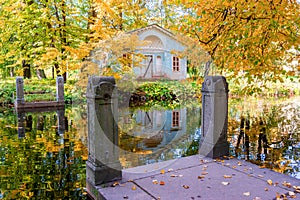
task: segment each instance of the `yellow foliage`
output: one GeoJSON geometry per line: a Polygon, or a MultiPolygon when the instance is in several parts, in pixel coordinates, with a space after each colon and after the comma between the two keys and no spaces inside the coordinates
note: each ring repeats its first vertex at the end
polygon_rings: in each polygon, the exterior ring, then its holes
{"type": "Polygon", "coordinates": [[[252,0],[248,1],[230,0],[209,0],[205,1],[179,0],[171,0],[167,2],[171,5],[179,6],[182,10],[182,14],[177,18],[176,25],[180,24],[180,31],[193,37],[199,42],[204,50],[209,53],[213,60],[215,65],[224,73],[230,71],[247,71],[248,75],[260,76],[264,74],[272,73],[277,74],[281,73],[283,70],[281,61],[287,56],[287,51],[294,46],[299,46],[298,28],[300,21],[300,4],[295,1],[272,1],[252,0]]]}

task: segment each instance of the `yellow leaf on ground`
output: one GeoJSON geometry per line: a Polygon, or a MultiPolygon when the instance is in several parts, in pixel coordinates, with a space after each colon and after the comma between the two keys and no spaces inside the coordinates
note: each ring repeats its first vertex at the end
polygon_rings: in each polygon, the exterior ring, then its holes
{"type": "Polygon", "coordinates": [[[160,172],[161,174],[165,174],[165,170],[163,168],[160,172]]]}
{"type": "Polygon", "coordinates": [[[131,189],[134,190],[136,190],[136,186],[134,184],[131,189]]]}
{"type": "Polygon", "coordinates": [[[270,186],[271,185],[273,184],[272,180],[268,179],[267,182],[270,186]]]}
{"type": "Polygon", "coordinates": [[[227,178],[232,178],[232,176],[230,175],[225,175],[222,177],[227,178]]]}
{"type": "Polygon", "coordinates": [[[290,188],[292,187],[291,183],[284,181],[282,184],[282,185],[287,187],[290,188]]]}

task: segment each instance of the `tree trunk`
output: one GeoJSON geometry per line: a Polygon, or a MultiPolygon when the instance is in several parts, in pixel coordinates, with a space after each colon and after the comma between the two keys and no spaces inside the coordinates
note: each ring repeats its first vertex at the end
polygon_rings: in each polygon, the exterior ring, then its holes
{"type": "Polygon", "coordinates": [[[36,72],[36,74],[39,80],[44,79],[46,79],[46,75],[44,70],[42,69],[37,69],[36,72]]]}
{"type": "Polygon", "coordinates": [[[10,77],[14,77],[15,76],[14,69],[12,66],[9,70],[10,76],[10,77]]]}
{"type": "Polygon", "coordinates": [[[60,72],[60,68],[59,70],[58,64],[54,64],[54,65],[56,72],[57,76],[63,76],[64,82],[65,84],[67,80],[67,74],[65,71],[62,75],[60,72]]]}
{"type": "Polygon", "coordinates": [[[28,78],[29,80],[31,77],[31,72],[30,67],[31,69],[30,64],[27,64],[25,60],[22,61],[23,75],[24,79],[28,78]]]}

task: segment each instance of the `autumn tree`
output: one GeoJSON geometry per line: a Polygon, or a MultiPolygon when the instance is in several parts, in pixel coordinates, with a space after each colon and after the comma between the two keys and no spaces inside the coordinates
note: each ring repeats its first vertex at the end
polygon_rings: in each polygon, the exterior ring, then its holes
{"type": "Polygon", "coordinates": [[[24,70],[34,67],[38,70],[51,67],[55,67],[57,75],[62,75],[67,71],[78,67],[77,65],[85,55],[81,57],[77,51],[81,43],[86,39],[87,27],[86,9],[88,9],[88,3],[81,2],[76,2],[68,0],[59,1],[51,0],[42,0],[38,1],[28,0],[19,1],[13,0],[9,0],[4,2],[0,13],[0,17],[2,28],[0,32],[2,48],[1,63],[11,63],[8,67],[20,69],[20,65],[22,71],[16,71],[20,74],[26,75],[24,70]]]}
{"type": "Polygon", "coordinates": [[[236,0],[231,1],[227,0],[210,0],[204,1],[182,0],[169,0],[168,3],[180,9],[177,22],[173,25],[179,31],[197,39],[200,44],[208,53],[221,74],[226,74],[227,78],[235,77],[242,72],[250,83],[253,79],[268,80],[280,80],[280,75],[287,73],[283,68],[282,60],[292,59],[289,49],[299,49],[299,42],[300,4],[295,0],[248,0],[244,1],[236,0]]]}

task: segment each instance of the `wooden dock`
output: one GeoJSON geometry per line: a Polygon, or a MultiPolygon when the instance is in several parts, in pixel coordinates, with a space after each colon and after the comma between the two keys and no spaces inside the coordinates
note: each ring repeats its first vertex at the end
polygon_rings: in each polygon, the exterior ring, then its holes
{"type": "Polygon", "coordinates": [[[15,108],[18,112],[21,111],[26,111],[36,109],[48,109],[46,108],[55,109],[59,109],[64,107],[65,106],[64,99],[64,82],[63,77],[57,77],[56,80],[56,101],[45,101],[27,102],[25,101],[24,92],[24,84],[23,77],[17,77],[16,80],[16,99],[14,104],[15,108]]]}

